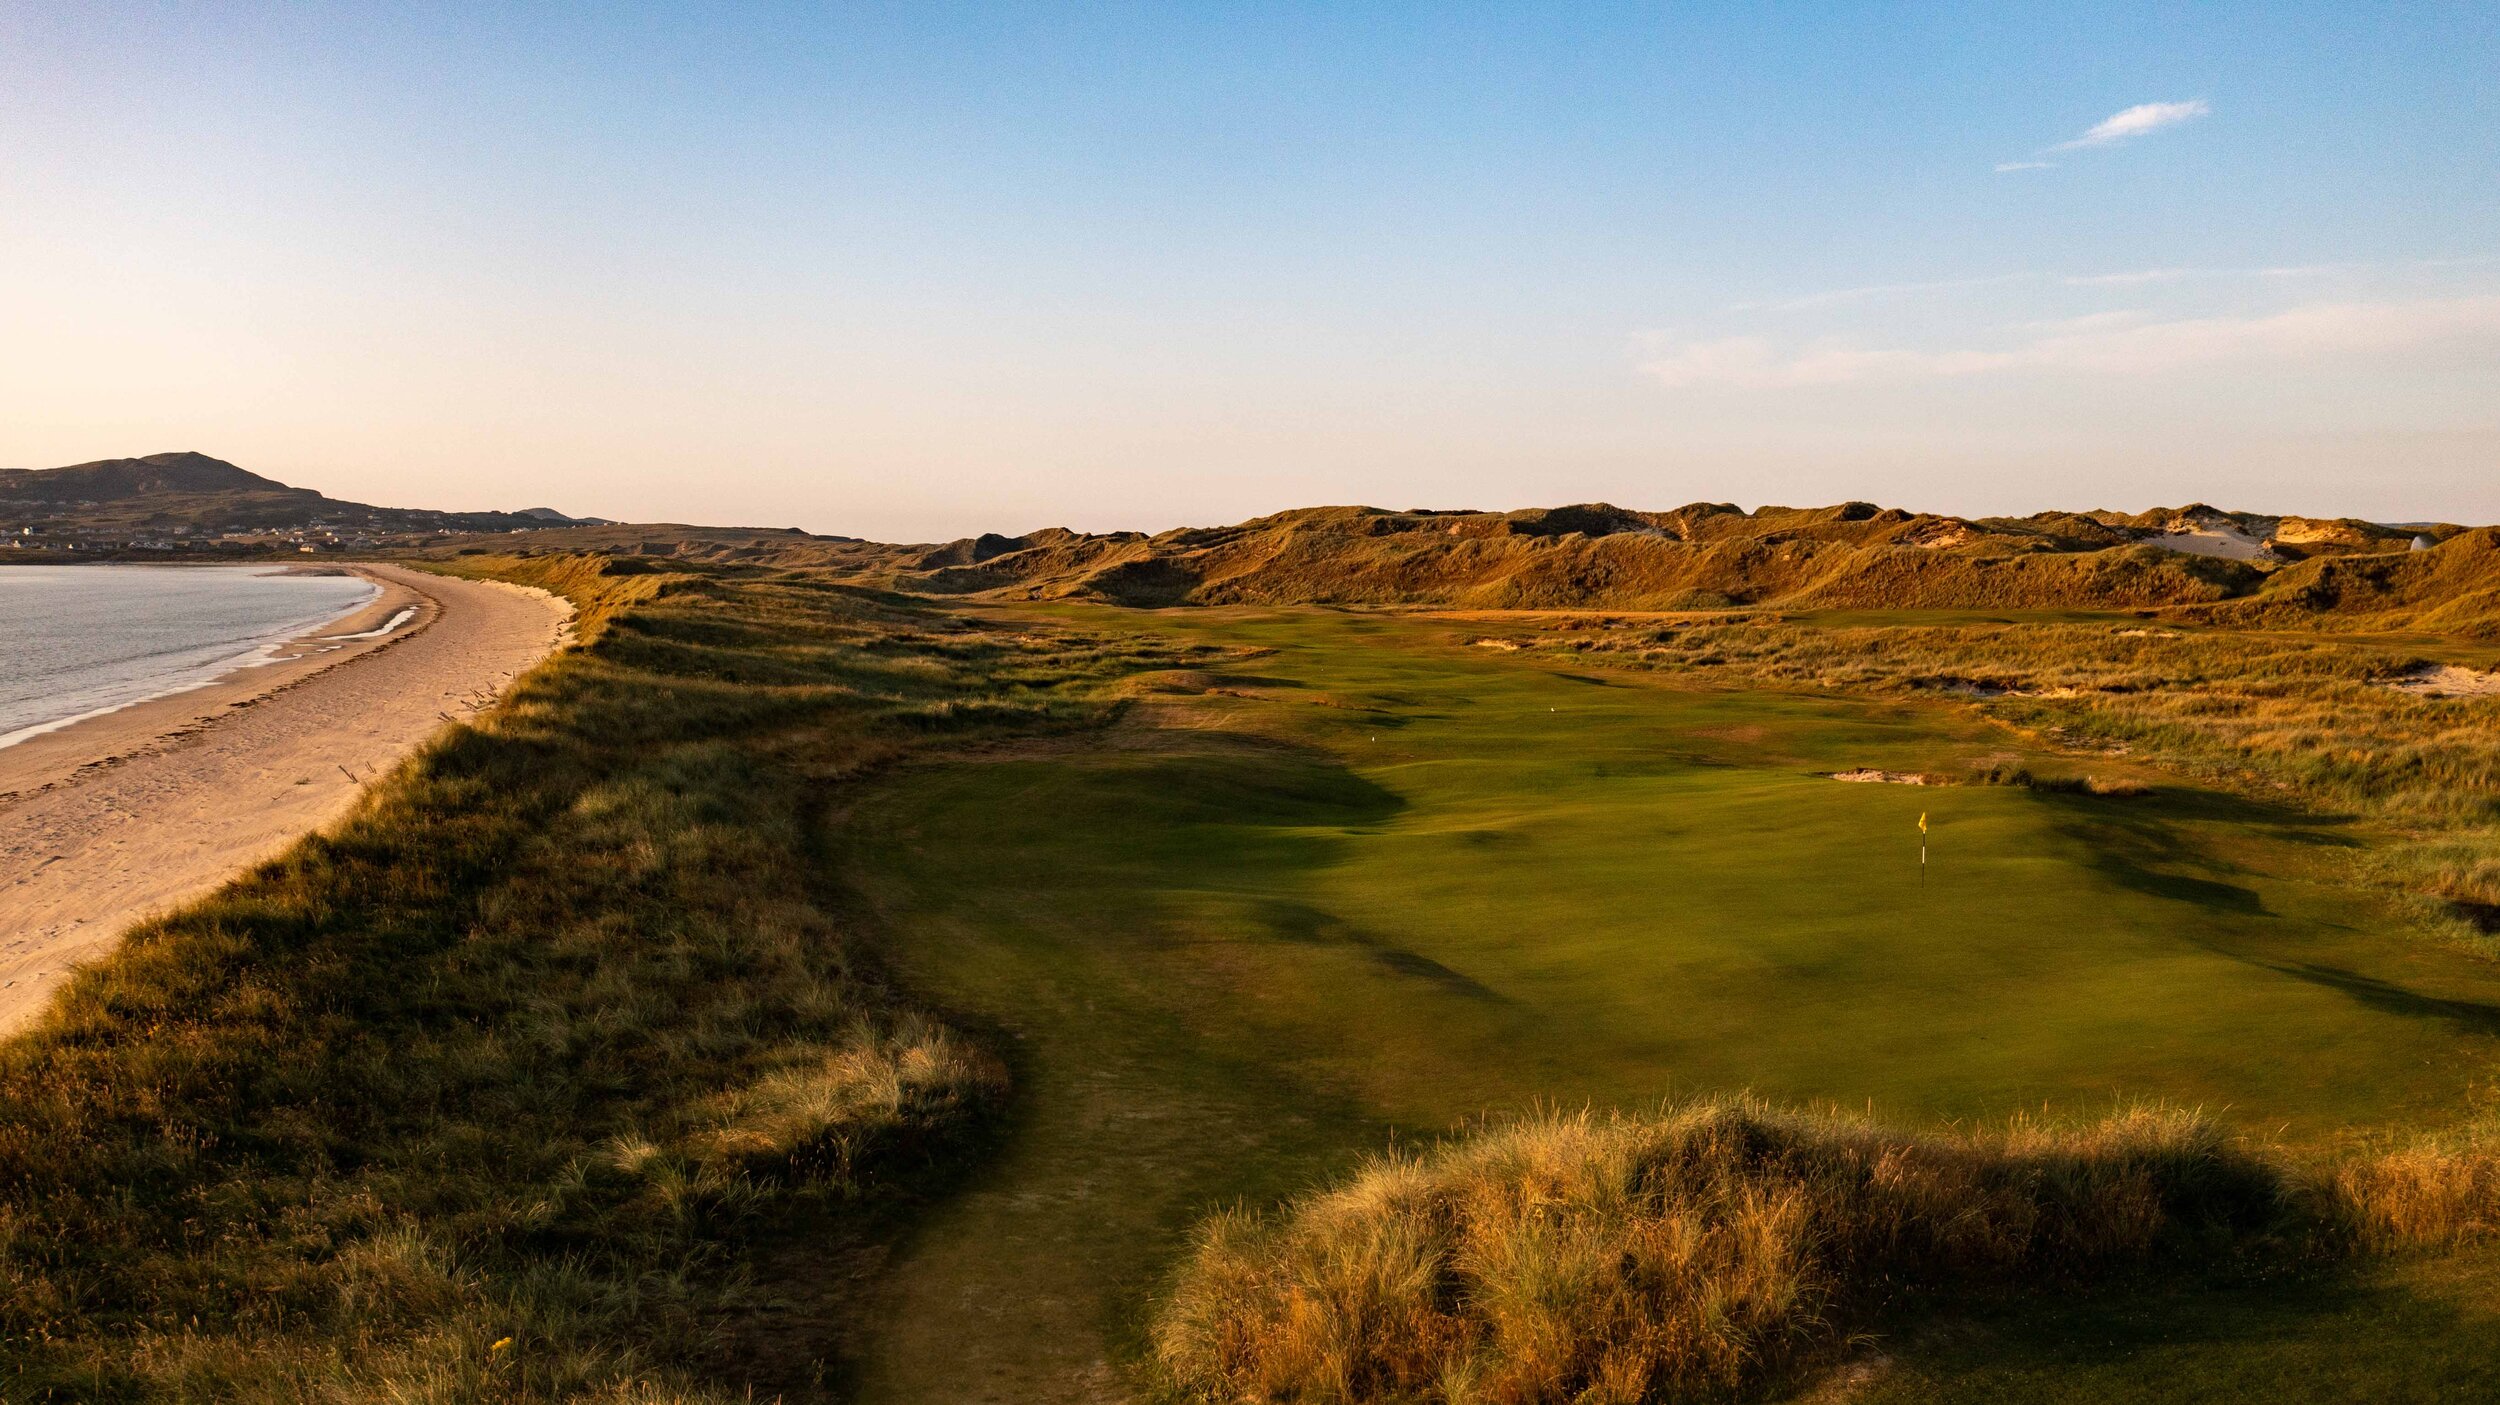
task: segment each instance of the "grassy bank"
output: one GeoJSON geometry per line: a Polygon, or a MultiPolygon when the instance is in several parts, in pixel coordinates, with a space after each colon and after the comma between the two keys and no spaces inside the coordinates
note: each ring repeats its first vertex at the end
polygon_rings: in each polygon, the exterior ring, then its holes
{"type": "Polygon", "coordinates": [[[658,573],[597,560],[465,561],[462,569],[548,586],[576,601],[583,643],[526,676],[494,714],[446,731],[371,791],[351,817],[200,903],[141,928],[115,957],[73,980],[40,1025],[0,1047],[0,1392],[11,1400],[689,1400],[739,1397],[745,1382],[712,1350],[717,1325],[753,1294],[738,1246],[799,1206],[865,1206],[942,1164],[1001,1086],[997,1064],[899,1003],[863,964],[817,873],[814,816],[850,779],[900,757],[1091,723],[1098,681],[1170,657],[1045,633],[988,630],[854,590],[786,576],[658,573]]]}

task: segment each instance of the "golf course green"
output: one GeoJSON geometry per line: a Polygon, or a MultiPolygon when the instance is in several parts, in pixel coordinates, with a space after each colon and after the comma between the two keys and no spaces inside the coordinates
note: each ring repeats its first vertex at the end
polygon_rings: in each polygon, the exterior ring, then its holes
{"type": "MultiPolygon", "coordinates": [[[[2194,787],[2112,757],[2059,757],[1955,701],[1710,690],[1485,646],[1464,621],[1319,609],[1140,611],[1021,606],[1095,635],[1137,632],[1229,648],[1231,663],[1139,680],[1137,701],[1114,727],[899,772],[844,809],[828,842],[901,986],[1008,1051],[1018,1093],[1000,1152],[901,1247],[858,1384],[867,1400],[1096,1399],[1139,1353],[1144,1313],[1193,1222],[1220,1203],[1272,1204],[1390,1145],[1535,1105],[1640,1107],[1687,1094],[1747,1088],[1779,1102],[1835,1104],[1910,1125],[2101,1113],[2128,1099],[2192,1105],[2297,1154],[2323,1153],[2397,1126],[2438,1127],[2476,1112],[2500,1043],[2500,973],[2411,933],[2397,911],[2340,876],[2371,836],[2352,824],[2194,787]],[[1834,771],[1963,773],[1989,762],[2138,782],[2141,794],[1834,782],[1834,771]]],[[[2319,1370],[2346,1328],[2375,1333],[2373,1385],[2443,1399],[2449,1372],[2498,1367],[2406,1352],[2405,1341],[2455,1336],[2443,1293],[2393,1267],[2373,1281],[2199,1301],[2193,1312],[2090,1319],[2091,1344],[2036,1321],[1987,1326],[1986,1370],[1941,1345],[1868,1389],[1924,1399],[2186,1399],[2230,1384],[2233,1340],[2276,1369],[2319,1370]],[[2158,1357],[2182,1322],[2204,1346],[2192,1370],[2158,1357]],[[2285,1345],[2318,1333],[2317,1361],[2285,1345]]],[[[2489,1273],[2470,1256],[2438,1273],[2489,1273]]]]}

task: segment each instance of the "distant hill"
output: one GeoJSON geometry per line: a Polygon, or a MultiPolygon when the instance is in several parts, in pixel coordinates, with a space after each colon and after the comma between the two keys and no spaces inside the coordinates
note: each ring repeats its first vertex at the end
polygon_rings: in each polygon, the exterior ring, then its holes
{"type": "Polygon", "coordinates": [[[84,501],[114,502],[146,494],[243,492],[306,493],[209,456],[187,451],[156,454],[138,458],[104,460],[48,470],[0,469],[0,500],[62,504],[84,501]]]}
{"type": "Polygon", "coordinates": [[[382,507],[330,498],[313,490],[290,486],[204,454],[186,451],[98,461],[45,470],[0,470],[0,523],[12,532],[30,524],[46,537],[109,539],[136,536],[183,536],[318,529],[370,535],[508,531],[554,525],[602,524],[602,519],[571,517],[546,507],[518,511],[455,512],[382,507]]]}
{"type": "MultiPolygon", "coordinates": [[[[2213,607],[2275,596],[2274,582],[2307,582],[2309,600],[2387,578],[2371,597],[2382,620],[2458,586],[2434,564],[2479,549],[2471,543],[2413,552],[2417,532],[2437,544],[2465,533],[2456,526],[2413,527],[2228,512],[2201,504],[2134,514],[2099,511],[1974,520],[1857,503],[1818,508],[1765,507],[1749,513],[1719,502],[1648,513],[1599,503],[1501,513],[1337,507],[1295,510],[1227,527],[1097,534],[1050,529],[1017,536],[983,535],[896,555],[886,578],[905,589],[1028,598],[1090,597],[1132,605],[1336,603],[1479,608],[1598,608],[1672,610],[1759,606],[1793,609],[2079,609],[2213,607]],[[2391,558],[2403,568],[2362,568],[2391,558]]],[[[2450,611],[2454,628],[2500,612],[2500,600],[2450,611]]]]}

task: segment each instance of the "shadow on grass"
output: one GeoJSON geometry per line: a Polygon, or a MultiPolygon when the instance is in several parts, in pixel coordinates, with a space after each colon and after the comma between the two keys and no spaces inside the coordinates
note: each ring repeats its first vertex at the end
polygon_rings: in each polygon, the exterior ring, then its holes
{"type": "MultiPolygon", "coordinates": [[[[2128,812],[2088,798],[2046,794],[2039,798],[2059,811],[2058,831],[2088,851],[2092,867],[2112,884],[2165,901],[2183,903],[2238,917],[2270,916],[2262,896],[2253,888],[2173,871],[2172,865],[2188,865],[2233,871],[2182,832],[2175,820],[2188,816],[2256,827],[2271,837],[2303,843],[2358,847],[2351,837],[2315,831],[2344,821],[2299,815],[2271,806],[2205,791],[2163,791],[2160,808],[2128,812]]],[[[2478,1036],[2500,1037],[2500,1005],[2423,994],[2381,978],[2332,964],[2282,959],[2254,952],[2219,935],[2188,937],[2206,951],[2334,991],[2378,1011],[2407,1018],[2442,1020],[2478,1036]]]]}
{"type": "MultiPolygon", "coordinates": [[[[2352,815],[2302,810],[2287,804],[2264,801],[2220,791],[2188,786],[2163,786],[2144,801],[2121,802],[2171,821],[2225,824],[2261,830],[2285,842],[2325,844],[2340,848],[2363,848],[2362,841],[2340,832],[2355,823],[2352,815]]],[[[2110,804],[2107,800],[2087,803],[2110,804]]]]}
{"type": "Polygon", "coordinates": [[[2412,1018],[2445,1020],[2475,1034],[2500,1037],[2500,1006],[2421,994],[2386,981],[2343,968],[2314,963],[2256,961],[2252,963],[2284,975],[2336,990],[2371,1008],[2412,1018]]]}
{"type": "Polygon", "coordinates": [[[2275,842],[2350,850],[2364,847],[2361,841],[2341,831],[2352,823],[2349,817],[2307,813],[2290,807],[2193,787],[2165,787],[2142,799],[2095,797],[2036,790],[2035,799],[2052,810],[2056,831],[2089,853],[2091,866],[2115,885],[2166,901],[2179,902],[2237,915],[2263,916],[2269,911],[2254,888],[2177,871],[2184,866],[2225,874],[2245,871],[2216,854],[2183,827],[2190,824],[2219,824],[2275,842]]]}
{"type": "Polygon", "coordinates": [[[2263,916],[2268,912],[2261,895],[2253,888],[2175,871],[2182,863],[2229,872],[2229,867],[2206,854],[2166,816],[2150,813],[2121,814],[2107,803],[2045,793],[2037,797],[2056,811],[2055,830],[2089,855],[2085,861],[2094,872],[2114,886],[2154,898],[2241,916],[2263,916]]]}
{"type": "Polygon", "coordinates": [[[1317,946],[1340,946],[1352,948],[1383,969],[1429,982],[1446,992],[1466,998],[1501,1005],[1513,1004],[1509,997],[1438,961],[1375,937],[1314,906],[1287,899],[1265,899],[1258,904],[1258,914],[1269,932],[1288,941],[1317,946]]]}
{"type": "Polygon", "coordinates": [[[1960,1296],[1921,1298],[1894,1311],[1873,1344],[1890,1362],[1849,1398],[1861,1405],[1976,1405],[1980,1402],[2069,1402],[2116,1405],[2232,1400],[2393,1402],[2483,1399],[2500,1368],[2500,1336],[2471,1304],[2486,1300],[2500,1275],[2500,1261],[2485,1253],[2458,1260],[2369,1265],[2349,1272],[2209,1274],[2182,1281],[2138,1281],[2084,1294],[2015,1299],[1960,1296]]]}

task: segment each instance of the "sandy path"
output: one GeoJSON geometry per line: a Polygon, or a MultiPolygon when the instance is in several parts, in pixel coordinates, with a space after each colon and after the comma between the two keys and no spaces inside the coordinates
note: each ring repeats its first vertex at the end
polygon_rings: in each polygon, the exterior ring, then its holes
{"type": "Polygon", "coordinates": [[[377,565],[357,568],[385,586],[376,604],[317,632],[332,635],[372,627],[412,603],[417,616],[386,637],[318,651],[196,691],[102,717],[0,752],[0,1033],[30,1019],[73,966],[108,951],[133,921],[212,889],[242,869],[342,815],[368,781],[451,718],[473,714],[560,641],[570,607],[543,593],[377,565]]]}

